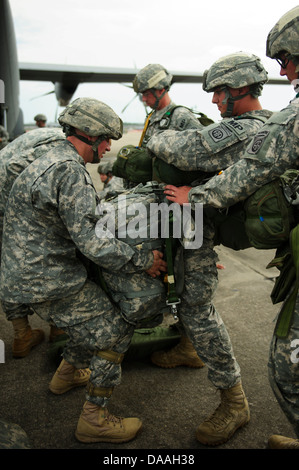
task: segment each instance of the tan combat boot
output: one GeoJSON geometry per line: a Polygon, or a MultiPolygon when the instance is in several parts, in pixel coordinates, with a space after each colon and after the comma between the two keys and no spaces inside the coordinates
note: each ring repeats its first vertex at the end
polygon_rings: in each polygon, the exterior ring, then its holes
{"type": "Polygon", "coordinates": [[[299,439],[294,439],[286,437],[279,435],[273,435],[269,438],[268,443],[268,445],[270,449],[299,449],[299,439]]]}
{"type": "Polygon", "coordinates": [[[111,415],[106,408],[100,407],[88,401],[86,401],[79,419],[75,435],[78,440],[85,443],[98,442],[123,443],[132,440],[140,430],[142,426],[142,422],[137,418],[122,418],[111,415]]]}
{"type": "Polygon", "coordinates": [[[42,329],[31,329],[28,320],[28,316],[12,320],[14,331],[14,338],[12,352],[15,358],[20,357],[18,358],[26,357],[30,352],[33,347],[41,343],[44,339],[45,335],[42,329]]]}
{"type": "Polygon", "coordinates": [[[60,364],[53,377],[49,385],[49,389],[55,394],[59,395],[65,393],[73,388],[86,385],[89,379],[90,375],[90,369],[77,369],[63,359],[60,364]]]}
{"type": "Polygon", "coordinates": [[[64,331],[58,328],[54,325],[51,325],[50,328],[49,340],[50,342],[54,342],[60,339],[59,337],[62,337],[60,336],[65,335],[64,331]]]}
{"type": "Polygon", "coordinates": [[[173,348],[167,351],[158,351],[154,352],[151,356],[151,361],[156,365],[160,367],[167,368],[174,368],[178,366],[185,366],[195,368],[200,368],[204,366],[204,364],[197,354],[190,340],[186,336],[182,336],[179,343],[173,348]]]}
{"type": "Polygon", "coordinates": [[[224,443],[230,439],[237,429],[243,426],[249,422],[250,418],[249,406],[240,382],[236,385],[229,389],[220,390],[221,394],[221,403],[212,415],[199,426],[196,432],[197,440],[203,444],[212,446],[216,446],[224,443]]]}

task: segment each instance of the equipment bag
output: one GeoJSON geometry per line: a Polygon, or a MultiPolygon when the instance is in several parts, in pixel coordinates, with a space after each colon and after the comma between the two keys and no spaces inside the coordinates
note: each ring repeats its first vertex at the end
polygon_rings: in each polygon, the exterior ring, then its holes
{"type": "MultiPolygon", "coordinates": [[[[153,278],[143,272],[113,272],[108,269],[101,268],[101,272],[112,300],[120,307],[121,314],[127,322],[138,328],[145,326],[157,326],[163,319],[163,311],[166,307],[166,287],[163,281],[159,277],[153,278]]],[[[160,202],[160,197],[153,189],[153,185],[149,184],[145,186],[139,185],[133,189],[126,191],[119,196],[111,199],[105,203],[107,208],[113,209],[113,216],[115,223],[115,237],[123,241],[139,251],[157,250],[164,251],[164,240],[159,238],[160,232],[158,226],[157,238],[151,238],[150,228],[155,223],[160,224],[160,219],[153,220],[150,208],[151,204],[160,202]]]]}
{"type": "Polygon", "coordinates": [[[149,156],[146,148],[130,145],[121,148],[118,153],[113,165],[112,172],[115,176],[131,181],[131,182],[139,184],[139,183],[146,184],[147,182],[152,180],[152,158],[149,156]]]}
{"type": "Polygon", "coordinates": [[[297,197],[297,187],[299,187],[299,170],[288,170],[276,180],[264,185],[244,201],[244,207],[246,215],[245,223],[245,227],[251,246],[260,249],[270,249],[277,248],[289,240],[290,232],[296,223],[296,213],[293,207],[298,204],[297,197]]]}
{"type": "MultiPolygon", "coordinates": [[[[152,112],[147,118],[140,141],[138,146],[128,145],[121,148],[118,153],[112,169],[113,175],[123,178],[132,182],[145,184],[150,181],[157,181],[177,185],[188,184],[196,180],[202,180],[203,175],[208,175],[200,171],[188,172],[180,170],[173,166],[159,159],[152,159],[148,154],[146,147],[141,147],[152,112]]],[[[161,120],[161,130],[167,130],[171,121],[171,117],[175,109],[183,106],[175,105],[168,110],[163,116],[161,120]]],[[[199,115],[198,119],[201,124],[206,126],[214,122],[203,113],[194,113],[199,115]]]]}

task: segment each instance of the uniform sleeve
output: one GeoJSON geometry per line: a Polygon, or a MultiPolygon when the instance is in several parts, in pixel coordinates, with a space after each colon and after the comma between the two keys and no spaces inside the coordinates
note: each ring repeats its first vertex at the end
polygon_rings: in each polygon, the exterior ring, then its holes
{"type": "Polygon", "coordinates": [[[134,271],[139,270],[146,270],[152,265],[153,259],[152,253],[140,253],[134,250],[127,244],[115,238],[113,233],[108,231],[106,235],[99,237],[96,233],[96,226],[98,219],[95,212],[96,206],[96,193],[89,176],[85,171],[79,171],[75,168],[70,170],[59,179],[58,208],[59,214],[77,248],[88,258],[97,264],[116,272],[127,264],[126,269],[134,271]]]}
{"type": "Polygon", "coordinates": [[[244,124],[238,123],[239,129],[232,119],[232,123],[228,122],[215,123],[200,130],[186,130],[181,132],[177,132],[172,130],[166,131],[153,136],[146,145],[152,155],[172,164],[183,171],[194,171],[199,170],[207,172],[213,172],[221,170],[233,164],[239,160],[245,146],[250,141],[249,130],[244,124]]]}
{"type": "Polygon", "coordinates": [[[299,164],[299,126],[298,115],[295,116],[291,113],[284,111],[273,116],[260,130],[251,141],[244,154],[242,159],[232,166],[226,169],[223,173],[212,178],[209,182],[204,185],[193,188],[189,193],[189,200],[192,204],[199,203],[216,207],[227,207],[239,201],[244,199],[250,195],[261,186],[273,180],[281,175],[288,169],[298,168],[299,164]]]}

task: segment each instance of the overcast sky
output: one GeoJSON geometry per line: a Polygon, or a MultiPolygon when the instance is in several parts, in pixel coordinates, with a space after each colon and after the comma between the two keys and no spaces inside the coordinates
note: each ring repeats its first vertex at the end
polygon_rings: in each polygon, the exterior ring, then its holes
{"type": "MultiPolygon", "coordinates": [[[[286,0],[280,2],[253,0],[249,2],[215,0],[211,2],[196,0],[153,0],[149,1],[135,0],[54,0],[49,1],[33,0],[10,0],[17,42],[19,62],[29,62],[76,65],[141,68],[150,63],[160,63],[169,70],[203,72],[220,57],[238,51],[253,53],[260,57],[271,78],[278,78],[280,69],[277,63],[265,56],[266,35],[282,15],[297,5],[295,1],[286,0]]],[[[144,107],[136,98],[123,114],[123,109],[134,96],[133,90],[121,84],[84,84],[79,86],[73,98],[84,96],[94,97],[109,104],[125,122],[143,122],[145,115],[144,107]]],[[[35,114],[41,112],[47,115],[49,121],[54,121],[56,113],[63,109],[57,106],[54,94],[36,99],[31,99],[54,89],[53,83],[22,81],[20,88],[20,101],[26,123],[32,122],[35,114]]],[[[220,119],[217,107],[211,103],[212,95],[205,93],[200,85],[184,85],[174,84],[170,91],[171,98],[178,104],[183,104],[205,113],[215,120],[220,119]]],[[[276,111],[284,107],[295,94],[291,86],[268,86],[264,90],[261,100],[263,107],[276,111]]]]}

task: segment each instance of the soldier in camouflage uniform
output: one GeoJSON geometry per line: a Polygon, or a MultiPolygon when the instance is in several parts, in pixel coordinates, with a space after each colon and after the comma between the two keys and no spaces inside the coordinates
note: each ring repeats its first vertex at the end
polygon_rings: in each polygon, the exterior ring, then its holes
{"type": "MultiPolygon", "coordinates": [[[[161,64],[149,64],[138,72],[133,82],[133,86],[136,93],[142,94],[142,101],[153,110],[147,118],[141,140],[139,145],[145,146],[149,139],[156,133],[166,129],[172,129],[178,131],[182,131],[188,129],[201,129],[204,127],[199,121],[194,113],[188,109],[182,106],[175,107],[175,103],[170,98],[169,91],[173,77],[161,64]],[[174,108],[170,116],[166,116],[174,108]]],[[[190,341],[184,333],[182,326],[178,324],[178,328],[182,336],[178,345],[173,351],[171,356],[160,357],[156,356],[155,364],[166,368],[184,365],[189,367],[198,368],[202,367],[203,363],[197,354],[190,341]]]]}
{"type": "Polygon", "coordinates": [[[114,386],[120,384],[122,359],[129,346],[134,330],[133,326],[124,321],[118,309],[110,301],[100,286],[88,278],[85,260],[90,260],[100,266],[109,267],[111,271],[136,272],[146,272],[154,278],[166,268],[161,253],[155,250],[140,251],[112,237],[98,238],[94,230],[98,219],[94,212],[98,201],[91,178],[85,167],[86,163],[98,163],[101,156],[110,149],[110,139],[119,139],[122,135],[122,122],[110,107],[92,98],[79,98],[69,105],[58,118],[66,134],[65,140],[29,165],[14,183],[5,212],[0,280],[0,295],[4,309],[14,304],[26,304],[46,321],[64,330],[69,338],[63,353],[63,359],[50,383],[50,390],[56,394],[62,394],[75,387],[87,384],[86,401],[77,426],[76,437],[83,442],[124,442],[134,438],[142,424],[138,418],[119,418],[108,414],[107,405],[114,386]]]}
{"type": "Polygon", "coordinates": [[[172,82],[172,76],[161,64],[149,64],[138,72],[133,81],[133,87],[136,93],[142,94],[142,101],[153,110],[149,115],[145,127],[145,133],[141,144],[145,145],[151,136],[164,129],[174,129],[180,131],[187,129],[199,129],[203,127],[200,123],[195,115],[191,111],[184,107],[180,106],[174,109],[169,119],[164,115],[176,105],[171,99],[168,93],[172,82]]]}
{"type": "MultiPolygon", "coordinates": [[[[1,251],[3,224],[4,213],[10,191],[15,180],[27,166],[46,152],[60,144],[66,138],[61,129],[37,129],[30,132],[23,134],[9,144],[1,151],[0,158],[0,258],[1,256],[1,251]]],[[[31,329],[28,319],[28,315],[35,313],[26,305],[22,305],[17,307],[14,305],[12,310],[6,309],[6,316],[8,321],[11,321],[14,329],[13,353],[13,357],[24,357],[28,355],[33,347],[39,344],[44,338],[44,332],[40,329],[31,329]]],[[[54,340],[62,332],[52,325],[50,331],[50,341],[54,340]]]]}
{"type": "Polygon", "coordinates": [[[103,200],[108,194],[113,195],[117,194],[124,191],[123,179],[113,175],[112,170],[113,164],[113,160],[108,160],[110,161],[101,162],[98,167],[97,170],[100,176],[101,181],[104,185],[104,189],[98,193],[99,199],[103,200]]]}
{"type": "MultiPolygon", "coordinates": [[[[262,110],[258,97],[267,78],[267,74],[259,58],[253,55],[240,52],[219,59],[205,72],[203,88],[208,92],[213,92],[213,103],[217,104],[223,120],[219,123],[210,125],[200,130],[187,130],[180,132],[169,130],[153,136],[146,147],[156,156],[182,170],[201,170],[207,172],[218,172],[238,161],[253,136],[271,115],[270,111],[262,110]]],[[[182,294],[182,302],[179,307],[179,317],[198,354],[207,365],[209,379],[221,392],[221,403],[212,416],[206,420],[198,427],[196,435],[201,444],[218,445],[228,440],[237,429],[249,421],[249,407],[241,383],[240,368],[234,356],[232,345],[224,324],[212,301],[218,282],[216,263],[217,255],[214,249],[215,229],[213,223],[208,217],[204,216],[203,244],[199,250],[184,250],[184,290],[182,294]]],[[[167,194],[180,189],[169,184],[167,194]]],[[[177,201],[171,196],[167,196],[171,200],[177,201]]],[[[171,351],[159,354],[171,354],[171,351]]]]}
{"type": "Polygon", "coordinates": [[[34,118],[34,119],[36,122],[36,126],[40,128],[44,128],[46,126],[47,118],[44,114],[37,114],[34,118]]]}
{"type": "Polygon", "coordinates": [[[0,150],[1,150],[8,144],[9,140],[9,134],[6,130],[1,124],[0,126],[0,150]]]}
{"type": "MultiPolygon", "coordinates": [[[[167,187],[168,198],[181,204],[189,201],[192,205],[199,203],[216,207],[228,207],[240,200],[244,200],[262,185],[272,181],[289,169],[296,169],[299,165],[299,68],[299,7],[297,6],[283,16],[272,29],[268,35],[266,52],[267,56],[277,60],[281,68],[280,75],[285,76],[294,85],[296,96],[285,109],[273,115],[257,134],[248,147],[241,160],[226,170],[220,175],[215,177],[203,186],[194,188],[186,187],[176,188],[172,186],[167,187]]],[[[271,385],[281,407],[293,426],[298,439],[293,439],[282,436],[274,435],[269,438],[269,446],[273,448],[299,448],[299,368],[294,344],[298,346],[299,334],[299,298],[297,293],[296,303],[288,335],[282,339],[274,333],[270,348],[269,363],[269,376],[271,385]]]]}

